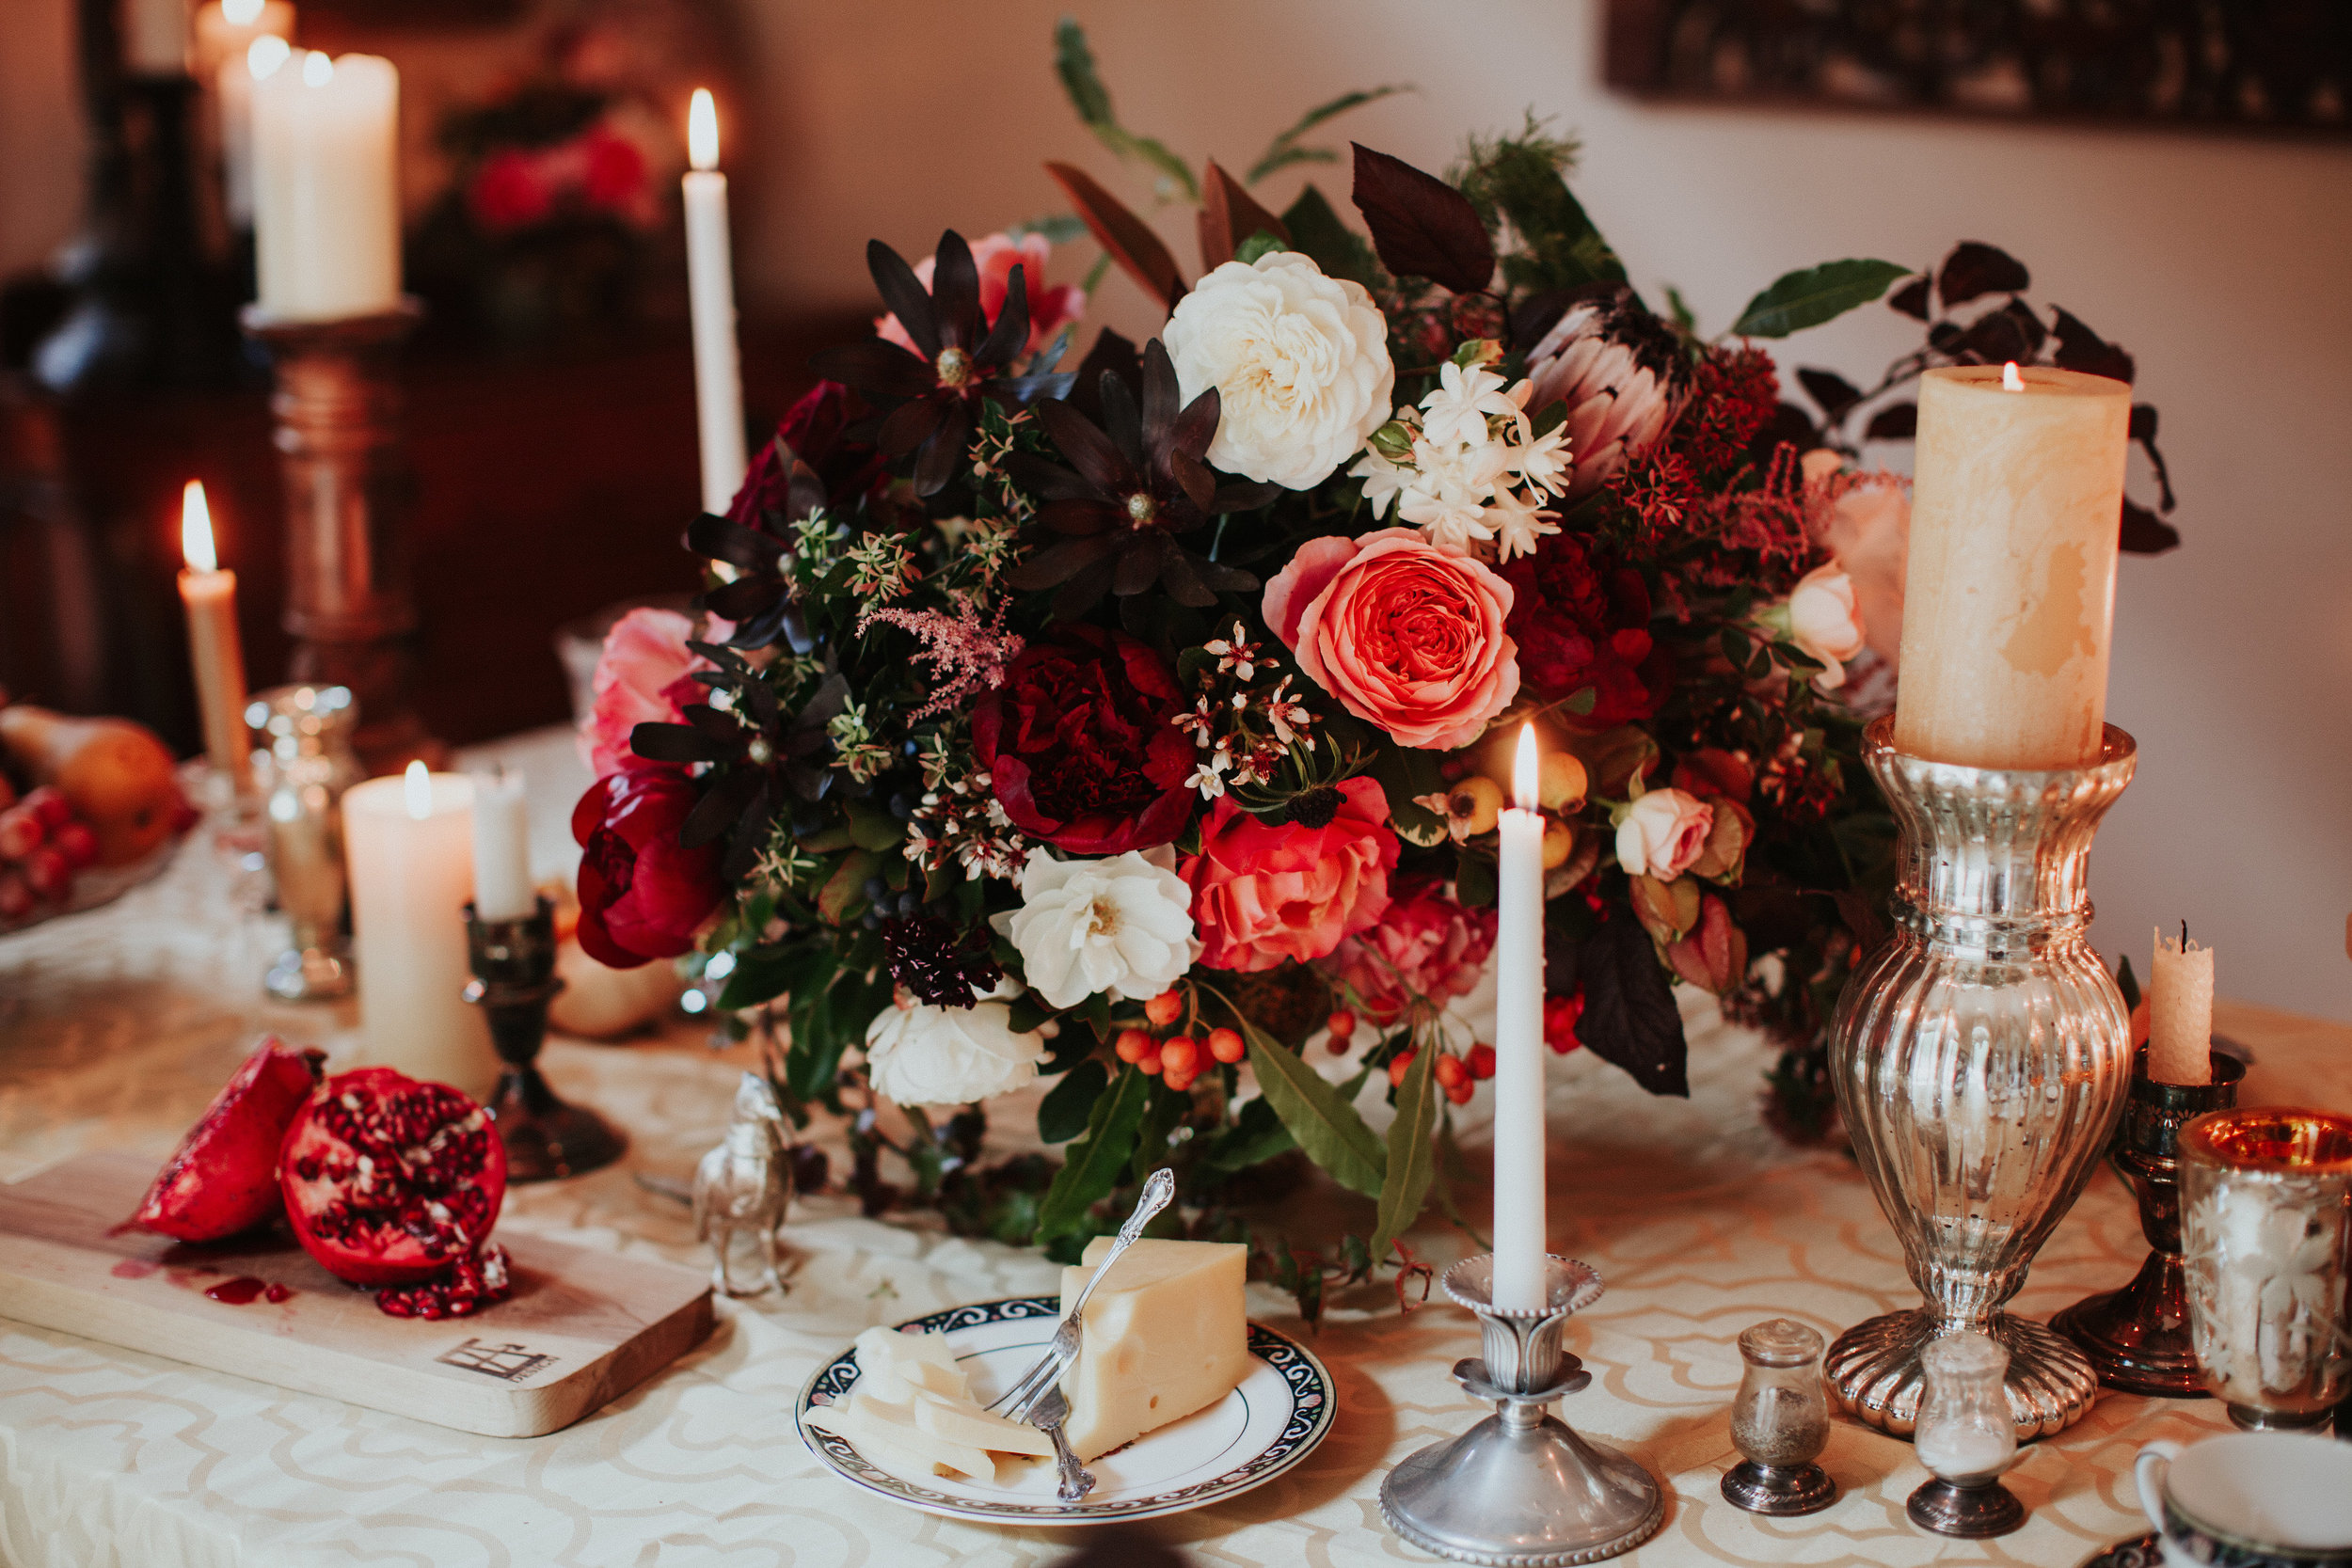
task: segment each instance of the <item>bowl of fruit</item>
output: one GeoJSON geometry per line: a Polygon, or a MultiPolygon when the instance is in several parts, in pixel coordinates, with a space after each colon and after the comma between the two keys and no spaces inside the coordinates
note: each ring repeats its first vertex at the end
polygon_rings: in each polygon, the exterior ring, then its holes
{"type": "Polygon", "coordinates": [[[180,789],[174,757],[154,733],[127,719],[72,717],[28,704],[0,706],[0,934],[51,918],[98,907],[162,873],[196,816],[180,789]]]}

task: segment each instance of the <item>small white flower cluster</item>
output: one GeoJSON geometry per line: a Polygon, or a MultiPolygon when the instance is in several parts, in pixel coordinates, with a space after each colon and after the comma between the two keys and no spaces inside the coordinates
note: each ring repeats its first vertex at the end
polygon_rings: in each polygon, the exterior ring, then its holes
{"type": "Polygon", "coordinates": [[[1312,715],[1291,692],[1292,674],[1285,673],[1267,690],[1257,689],[1260,675],[1273,673],[1263,646],[1246,641],[1246,628],[1237,621],[1229,635],[1203,642],[1201,650],[1217,657],[1216,667],[1200,671],[1201,692],[1193,709],[1177,714],[1171,721],[1191,735],[1201,755],[1186,784],[1208,800],[1222,796],[1229,785],[1249,786],[1268,782],[1286,751],[1295,744],[1313,752],[1312,715]]]}
{"type": "Polygon", "coordinates": [[[1573,468],[1564,424],[1537,436],[1526,409],[1533,384],[1523,379],[1513,387],[1477,361],[1481,345],[1468,345],[1469,362],[1449,362],[1440,369],[1440,386],[1374,434],[1363,456],[1348,472],[1364,481],[1364,495],[1377,518],[1395,501],[1400,521],[1420,528],[1433,546],[1502,561],[1533,552],[1539,538],[1559,531],[1555,516],[1544,507],[1566,490],[1573,468]]]}
{"type": "Polygon", "coordinates": [[[1030,843],[1012,823],[993,792],[988,772],[977,770],[962,777],[940,778],[924,793],[912,816],[903,854],[925,872],[951,863],[961,866],[968,881],[986,876],[1009,880],[1017,876],[1030,843]]]}

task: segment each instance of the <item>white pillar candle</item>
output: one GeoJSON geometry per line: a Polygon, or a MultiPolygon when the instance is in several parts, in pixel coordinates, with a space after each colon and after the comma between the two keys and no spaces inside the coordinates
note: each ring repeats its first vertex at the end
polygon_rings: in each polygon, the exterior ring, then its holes
{"type": "Polygon", "coordinates": [[[260,309],[278,321],[321,321],[383,313],[399,308],[401,297],[397,135],[398,73],[390,62],[378,56],[302,52],[253,86],[256,250],[260,309]]]}
{"type": "Polygon", "coordinates": [[[528,816],[522,777],[501,768],[473,780],[472,839],[474,902],[477,918],[485,921],[516,920],[531,915],[536,908],[536,893],[530,874],[528,816]]]}
{"type": "Polygon", "coordinates": [[[120,0],[119,18],[124,67],[132,75],[180,76],[187,71],[188,17],[185,0],[120,0]]]}
{"type": "Polygon", "coordinates": [[[427,773],[421,763],[412,763],[405,776],[372,780],[351,787],[342,798],[344,841],[352,906],[363,1059],[425,1080],[449,1084],[481,1100],[495,1087],[500,1069],[481,1010],[461,999],[469,973],[463,907],[472,895],[471,782],[461,775],[427,773]]]}
{"type": "Polygon", "coordinates": [[[2211,1036],[2215,981],[2214,952],[2189,941],[2166,938],[2159,930],[2155,937],[2149,997],[2149,1074],[2157,1083],[2203,1085],[2211,1081],[2211,1036]]]}
{"type": "Polygon", "coordinates": [[[1514,805],[1499,817],[1496,1061],[1494,1110],[1493,1303],[1506,1310],[1537,1311],[1547,1306],[1543,1000],[1544,966],[1543,817],[1535,806],[1540,773],[1534,732],[1531,724],[1522,728],[1514,772],[1514,805]]]}
{"type": "Polygon", "coordinates": [[[717,171],[718,135],[714,103],[707,88],[693,92],[689,119],[690,169],[683,182],[692,341],[697,395],[703,509],[723,515],[739,487],[747,467],[737,336],[737,315],[732,280],[726,178],[717,171]]]}
{"type": "Polygon", "coordinates": [[[254,80],[271,74],[290,55],[295,11],[289,0],[220,0],[197,13],[195,54],[197,78],[210,88],[222,170],[224,209],[232,228],[250,229],[253,220],[252,99],[254,80]]]}
{"type": "Polygon", "coordinates": [[[245,721],[246,688],[236,614],[235,573],[219,568],[206,498],[200,482],[190,480],[183,489],[182,539],[184,566],[177,581],[186,616],[192,663],[209,763],[237,796],[252,793],[251,743],[245,721]]]}

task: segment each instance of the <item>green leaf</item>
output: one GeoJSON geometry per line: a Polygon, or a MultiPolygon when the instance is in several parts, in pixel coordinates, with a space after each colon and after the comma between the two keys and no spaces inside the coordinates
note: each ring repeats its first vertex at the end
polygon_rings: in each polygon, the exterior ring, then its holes
{"type": "Polygon", "coordinates": [[[1352,1106],[1300,1056],[1279,1044],[1244,1015],[1241,1020],[1250,1061],[1263,1092],[1302,1149],[1341,1183],[1366,1196],[1378,1196],[1383,1187],[1386,1157],[1380,1142],[1352,1106]]]}
{"type": "Polygon", "coordinates": [[[1849,259],[1785,275],[1751,300],[1730,330],[1730,335],[1756,338],[1780,338],[1827,322],[1851,309],[1879,299],[1894,282],[1915,275],[1915,269],[1878,260],[1849,259]]]}
{"type": "Polygon", "coordinates": [[[1152,1081],[1132,1066],[1126,1066],[1107,1092],[1096,1098],[1084,1143],[1073,1147],[1045,1197],[1040,1212],[1039,1232],[1042,1239],[1070,1231],[1084,1223],[1091,1208],[1111,1193],[1133,1155],[1152,1081]]]}
{"type": "Polygon", "coordinates": [[[1102,1061],[1089,1059],[1068,1072],[1039,1104],[1038,1126],[1040,1140],[1049,1144],[1070,1141],[1087,1129],[1094,1105],[1109,1083],[1109,1072],[1102,1061]]]}
{"type": "Polygon", "coordinates": [[[819,943],[775,949],[751,950],[738,956],[737,967],[728,977],[716,1005],[721,1012],[731,1012],[753,1006],[786,993],[821,985],[830,975],[836,961],[829,944],[819,943]]]}
{"type": "Polygon", "coordinates": [[[1436,1113],[1434,1062],[1438,1053],[1433,1045],[1424,1045],[1409,1063],[1396,1097],[1396,1117],[1389,1132],[1385,1176],[1379,1196],[1377,1225],[1370,1243],[1374,1259],[1386,1256],[1393,1240],[1410,1227],[1419,1216],[1435,1172],[1432,1130],[1436,1113]]]}
{"type": "Polygon", "coordinates": [[[1295,1148],[1295,1142],[1267,1100],[1262,1096],[1246,1103],[1231,1127],[1215,1136],[1202,1162],[1211,1170],[1229,1173],[1248,1168],[1295,1148]]]}
{"type": "Polygon", "coordinates": [[[1014,224],[1006,230],[1008,237],[1017,241],[1030,234],[1039,235],[1057,246],[1073,243],[1085,237],[1088,231],[1083,221],[1073,214],[1051,214],[1014,224]]]}
{"type": "Polygon", "coordinates": [[[1265,230],[1260,230],[1240,243],[1235,249],[1234,260],[1244,264],[1252,264],[1265,255],[1288,248],[1279,237],[1265,230]]]}
{"type": "Polygon", "coordinates": [[[1285,167],[1303,163],[1335,163],[1337,153],[1327,149],[1300,147],[1297,139],[1322,123],[1362,105],[1397,93],[1414,90],[1409,86],[1398,84],[1354,90],[1308,111],[1298,121],[1273,138],[1267,148],[1245,176],[1246,183],[1253,183],[1285,167]]]}
{"type": "Polygon", "coordinates": [[[865,902],[864,886],[881,865],[880,857],[872,851],[860,848],[850,851],[818,895],[818,909],[823,919],[836,925],[842,923],[854,909],[865,902]]]}
{"type": "Polygon", "coordinates": [[[1381,272],[1369,241],[1348,227],[1320,192],[1311,184],[1303,188],[1291,206],[1280,214],[1295,249],[1310,257],[1327,276],[1351,279],[1370,289],[1379,286],[1381,272]]]}
{"type": "MultiPolygon", "coordinates": [[[[1169,1089],[1157,1078],[1152,1080],[1147,1111],[1139,1125],[1132,1163],[1131,1179],[1138,1184],[1168,1160],[1170,1134],[1189,1117],[1193,1103],[1190,1094],[1169,1089]]],[[[1173,1219],[1172,1211],[1162,1214],[1161,1220],[1173,1219]]]]}
{"type": "Polygon", "coordinates": [[[859,848],[880,852],[898,847],[905,838],[905,825],[878,805],[860,800],[850,804],[850,830],[852,841],[859,848]]]}
{"type": "Polygon", "coordinates": [[[1056,70],[1078,117],[1112,152],[1123,159],[1139,158],[1153,166],[1188,201],[1198,204],[1200,196],[1197,180],[1185,163],[1156,139],[1136,135],[1118,122],[1106,87],[1102,81],[1084,29],[1073,18],[1063,18],[1056,27],[1056,70]]]}

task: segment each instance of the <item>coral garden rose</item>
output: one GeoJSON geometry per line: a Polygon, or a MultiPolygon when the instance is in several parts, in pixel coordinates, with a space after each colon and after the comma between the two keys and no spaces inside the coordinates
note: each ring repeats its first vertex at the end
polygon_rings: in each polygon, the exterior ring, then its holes
{"type": "Polygon", "coordinates": [[[679,829],[700,797],[692,783],[675,768],[637,767],[601,777],[582,797],[573,812],[572,832],[583,851],[578,879],[580,946],[608,968],[624,969],[688,952],[724,891],[719,873],[722,844],[687,847],[679,843],[679,829]]]}
{"type": "Polygon", "coordinates": [[[1190,968],[1195,925],[1189,913],[1190,890],[1173,870],[1173,852],[1163,848],[1152,858],[1132,851],[1100,860],[1057,860],[1042,849],[1032,849],[1019,879],[1022,908],[993,916],[993,925],[1020,951],[1025,980],[1047,1004],[1057,1008],[1074,1006],[1100,991],[1113,1001],[1146,1000],[1166,990],[1190,968]]]}
{"type": "Polygon", "coordinates": [[[1324,966],[1355,991],[1367,1017],[1381,1026],[1395,1022],[1416,997],[1438,1005],[1470,993],[1476,986],[1494,945],[1498,917],[1493,908],[1471,911],[1455,901],[1438,879],[1421,879],[1398,886],[1378,923],[1341,941],[1324,966]]]}
{"type": "Polygon", "coordinates": [[[1032,1081],[1045,1044],[1040,1033],[1014,1031],[1009,1007],[1004,1001],[985,1000],[967,1007],[946,1008],[910,1000],[883,1009],[868,1026],[866,1042],[870,1081],[877,1093],[901,1106],[957,1105],[990,1099],[1032,1081]]]}
{"type": "Polygon", "coordinates": [[[592,681],[593,705],[578,735],[580,756],[599,778],[641,763],[630,748],[630,735],[639,722],[681,723],[685,704],[706,700],[703,688],[689,676],[707,664],[686,645],[694,629],[691,618],[677,611],[643,607],[627,612],[608,632],[592,681]]]}
{"type": "Polygon", "coordinates": [[[1515,598],[1509,582],[1464,553],[1431,545],[1416,530],[1393,528],[1354,539],[1333,536],[1308,541],[1267,586],[1263,603],[1266,623],[1295,653],[1303,671],[1356,715],[1386,730],[1400,745],[1448,750],[1471,743],[1516,695],[1521,679],[1514,641],[1504,630],[1515,598]]]}
{"type": "Polygon", "coordinates": [[[1326,277],[1310,258],[1296,252],[1276,251],[1249,263],[1228,261],[1201,277],[1177,305],[1162,334],[1186,404],[1211,387],[1220,392],[1220,422],[1205,455],[1211,464],[1231,473],[1303,491],[1322,482],[1360,451],[1367,437],[1389,419],[1395,374],[1386,346],[1386,319],[1360,284],[1326,277]]]}
{"type": "MultiPolygon", "coordinates": [[[[1048,288],[1043,284],[1052,245],[1041,234],[1030,233],[1016,241],[1000,231],[970,242],[970,248],[978,277],[980,310],[993,325],[1009,294],[1011,270],[1021,266],[1031,330],[1024,353],[1034,353],[1047,345],[1062,328],[1081,318],[1089,296],[1083,289],[1068,284],[1048,288]]],[[[918,352],[913,339],[894,314],[876,319],[877,335],[913,353],[918,352]]],[[[928,292],[931,286],[937,258],[927,255],[914,262],[914,276],[928,292]]]]}
{"type": "Polygon", "coordinates": [[[1172,722],[1182,705],[1171,672],[1156,652],[1132,637],[1082,623],[1069,623],[1025,647],[1007,667],[1003,685],[986,693],[975,706],[972,730],[975,748],[997,800],[1014,827],[1070,854],[1112,855],[1171,842],[1187,821],[1192,800],[1193,744],[1172,722]]]}
{"type": "Polygon", "coordinates": [[[1648,876],[1668,882],[1691,867],[1705,851],[1714,826],[1714,809],[1706,801],[1680,789],[1669,787],[1647,792],[1630,803],[1617,827],[1615,848],[1621,868],[1629,876],[1648,876]]]}
{"type": "Polygon", "coordinates": [[[1192,890],[1192,915],[1203,946],[1199,961],[1205,967],[1241,971],[1269,970],[1290,959],[1311,961],[1329,955],[1343,939],[1378,922],[1390,907],[1389,877],[1399,857],[1399,843],[1389,826],[1389,804],[1377,782],[1359,776],[1336,785],[1343,801],[1326,826],[1311,829],[1296,822],[1270,825],[1237,806],[1230,797],[1218,799],[1202,823],[1200,853],[1181,864],[1180,874],[1192,890]]]}
{"type": "Polygon", "coordinates": [[[1813,569],[1792,588],[1787,607],[1791,639],[1803,652],[1821,661],[1824,666],[1812,682],[1819,690],[1831,691],[1845,683],[1844,663],[1859,656],[1866,646],[1865,626],[1857,606],[1855,583],[1842,566],[1833,563],[1813,569]]]}
{"type": "Polygon", "coordinates": [[[1586,539],[1564,532],[1544,538],[1532,554],[1513,560],[1499,569],[1515,593],[1508,629],[1517,646],[1521,675],[1530,690],[1549,701],[1560,701],[1590,687],[1595,706],[1577,722],[1597,730],[1653,717],[1668,693],[1672,672],[1668,656],[1648,632],[1652,602],[1640,573],[1615,563],[1586,539]]]}

